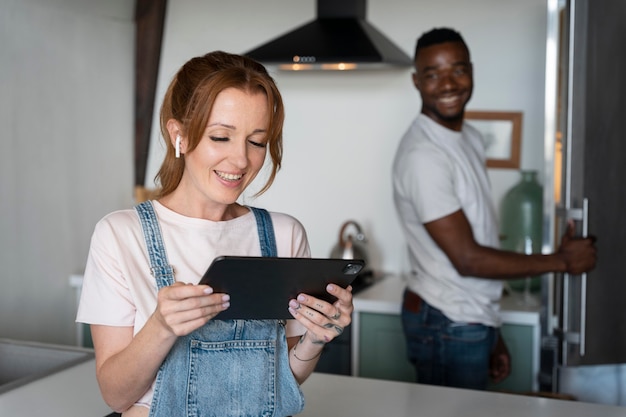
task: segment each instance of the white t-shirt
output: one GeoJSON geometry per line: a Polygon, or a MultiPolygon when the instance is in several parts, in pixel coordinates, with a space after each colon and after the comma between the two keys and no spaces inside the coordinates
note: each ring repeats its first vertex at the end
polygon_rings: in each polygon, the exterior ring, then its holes
{"type": "Polygon", "coordinates": [[[485,165],[484,146],[479,132],[468,124],[464,124],[461,132],[451,131],[421,113],[414,121],[400,142],[393,165],[394,202],[407,241],[412,272],[408,286],[427,302],[443,312],[448,318],[456,322],[475,322],[497,327],[501,325],[499,301],[502,291],[502,281],[460,276],[446,255],[433,240],[425,229],[424,224],[451,214],[461,208],[470,223],[476,241],[483,246],[499,247],[497,219],[485,165]]]}
{"type": "MultiPolygon", "coordinates": [[[[125,327],[132,326],[135,334],[142,328],[157,306],[157,284],[150,272],[150,266],[141,224],[134,208],[111,213],[98,222],[92,237],[90,250],[85,270],[82,291],[76,321],[83,323],[125,327]]],[[[213,259],[222,255],[245,256],[261,256],[255,216],[252,212],[231,220],[218,222],[183,216],[153,200],[154,207],[160,225],[169,262],[173,267],[176,281],[197,284],[213,259]]],[[[278,257],[311,257],[305,229],[297,219],[285,214],[271,212],[271,217],[274,228],[278,257]]],[[[298,336],[306,331],[296,320],[288,320],[286,327],[287,337],[298,336]]],[[[145,406],[150,405],[153,392],[151,388],[138,403],[145,406]]]]}

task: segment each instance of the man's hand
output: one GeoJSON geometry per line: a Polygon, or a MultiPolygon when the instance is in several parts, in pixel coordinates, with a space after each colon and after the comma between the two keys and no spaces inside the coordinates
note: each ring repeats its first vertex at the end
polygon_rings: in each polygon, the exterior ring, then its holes
{"type": "Polygon", "coordinates": [[[565,272],[576,275],[589,271],[595,267],[596,259],[595,237],[579,238],[574,236],[575,230],[573,222],[570,220],[566,231],[562,237],[560,246],[558,250],[557,255],[565,262],[565,272]]]}
{"type": "Polygon", "coordinates": [[[489,375],[494,383],[498,383],[500,382],[510,375],[511,369],[511,358],[503,339],[498,330],[498,339],[495,347],[490,356],[490,364],[489,375]]]}

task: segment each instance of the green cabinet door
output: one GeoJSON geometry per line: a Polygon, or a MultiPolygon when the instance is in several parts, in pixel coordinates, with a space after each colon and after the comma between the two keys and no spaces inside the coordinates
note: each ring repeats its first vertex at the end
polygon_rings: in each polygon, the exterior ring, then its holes
{"type": "Polygon", "coordinates": [[[495,391],[516,392],[523,393],[533,391],[533,385],[534,374],[533,365],[533,353],[535,348],[533,326],[516,324],[504,324],[501,328],[501,333],[509,352],[511,359],[511,374],[503,381],[497,384],[491,384],[489,389],[495,391]]]}
{"type": "Polygon", "coordinates": [[[400,316],[395,314],[366,313],[361,311],[359,318],[359,376],[380,379],[415,382],[415,375],[414,368],[407,359],[405,341],[400,316]]]}

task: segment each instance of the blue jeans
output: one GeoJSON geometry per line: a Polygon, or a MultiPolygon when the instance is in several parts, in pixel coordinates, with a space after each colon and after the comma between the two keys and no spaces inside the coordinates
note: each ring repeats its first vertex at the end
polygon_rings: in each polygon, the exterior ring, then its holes
{"type": "Polygon", "coordinates": [[[451,321],[439,310],[421,300],[418,312],[409,310],[403,304],[402,313],[402,322],[407,344],[407,352],[409,361],[416,367],[417,383],[481,390],[488,389],[490,356],[497,340],[497,329],[477,323],[459,323],[451,321]]]}

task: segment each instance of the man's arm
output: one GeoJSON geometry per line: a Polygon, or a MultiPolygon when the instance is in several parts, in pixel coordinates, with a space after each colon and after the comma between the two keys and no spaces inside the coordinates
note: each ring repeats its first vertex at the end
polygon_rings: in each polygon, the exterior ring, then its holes
{"type": "Polygon", "coordinates": [[[460,275],[496,279],[511,279],[542,274],[549,272],[565,272],[576,274],[588,271],[595,266],[596,252],[593,238],[575,238],[573,224],[569,224],[567,232],[563,236],[559,250],[552,254],[533,254],[529,255],[482,246],[475,241],[471,227],[462,209],[451,214],[431,222],[425,223],[425,227],[431,237],[447,256],[460,275]]]}

